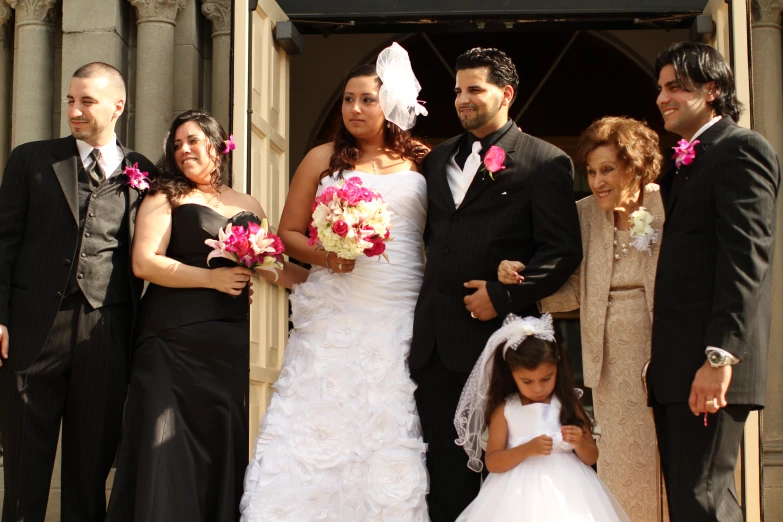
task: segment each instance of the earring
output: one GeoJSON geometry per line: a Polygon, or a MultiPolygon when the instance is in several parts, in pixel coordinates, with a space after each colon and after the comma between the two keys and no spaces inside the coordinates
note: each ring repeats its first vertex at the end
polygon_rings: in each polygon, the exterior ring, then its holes
{"type": "Polygon", "coordinates": [[[635,180],[638,181],[641,179],[641,175],[636,174],[634,177],[635,180]]]}
{"type": "Polygon", "coordinates": [[[390,121],[389,123],[388,121],[386,127],[390,129],[391,127],[390,121]]]}

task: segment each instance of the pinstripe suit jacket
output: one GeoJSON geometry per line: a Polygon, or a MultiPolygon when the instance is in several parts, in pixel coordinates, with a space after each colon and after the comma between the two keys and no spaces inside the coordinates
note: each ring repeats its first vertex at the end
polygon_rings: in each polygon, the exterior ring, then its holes
{"type": "MultiPolygon", "coordinates": [[[[8,326],[10,342],[9,358],[3,365],[15,370],[24,370],[34,361],[45,343],[64,294],[77,247],[80,227],[77,197],[77,171],[80,160],[74,137],[70,136],[64,138],[23,144],[12,150],[0,188],[0,324],[8,326]]],[[[133,235],[135,216],[141,200],[139,192],[126,186],[128,193],[128,209],[126,216],[131,242],[133,235]]],[[[125,155],[125,165],[138,162],[142,171],[155,172],[155,166],[142,155],[121,147],[125,155]]],[[[141,293],[143,283],[129,272],[128,279],[135,308],[141,293]]]]}
{"type": "Polygon", "coordinates": [[[582,255],[580,229],[573,191],[573,166],[568,156],[552,145],[523,133],[514,125],[494,144],[506,150],[505,169],[495,173],[494,180],[481,170],[477,173],[460,206],[456,209],[447,179],[446,168],[465,135],[455,137],[434,149],[425,160],[423,170],[428,183],[427,260],[424,279],[415,313],[413,338],[409,363],[412,369],[423,368],[436,345],[443,364],[451,371],[467,372],[471,370],[489,337],[501,324],[507,313],[525,315],[538,314],[536,302],[558,290],[579,265],[582,255]],[[496,319],[484,322],[472,319],[464,304],[463,297],[475,291],[464,288],[463,284],[471,280],[485,280],[490,297],[498,315],[496,319]],[[526,266],[524,284],[506,287],[497,281],[497,267],[503,259],[521,260],[526,266]]]}
{"type": "Polygon", "coordinates": [[[726,396],[728,403],[763,407],[765,398],[772,292],[772,257],[775,241],[776,200],[782,179],[778,159],[770,144],[757,133],[737,126],[730,118],[725,117],[700,135],[693,164],[667,172],[660,181],[666,215],[655,283],[652,352],[647,381],[651,397],[660,404],[687,404],[695,373],[707,360],[704,351],[707,346],[723,348],[739,357],[742,361],[733,367],[733,377],[726,396]]]}

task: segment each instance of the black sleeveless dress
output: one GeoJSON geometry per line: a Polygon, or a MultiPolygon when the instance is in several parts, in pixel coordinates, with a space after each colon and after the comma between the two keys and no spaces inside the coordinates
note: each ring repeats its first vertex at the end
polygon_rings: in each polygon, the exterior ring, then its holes
{"type": "MultiPolygon", "coordinates": [[[[238,298],[210,289],[197,288],[179,289],[150,284],[142,300],[119,458],[106,520],[110,522],[234,522],[238,519],[243,477],[248,457],[246,404],[249,369],[249,309],[247,289],[238,298]]],[[[237,224],[259,220],[252,213],[244,212],[228,219],[204,205],[184,204],[173,209],[171,235],[167,256],[189,265],[207,268],[206,257],[211,250],[203,241],[217,236],[218,230],[230,222],[237,224]]],[[[211,268],[236,265],[226,259],[212,259],[211,268]]]]}

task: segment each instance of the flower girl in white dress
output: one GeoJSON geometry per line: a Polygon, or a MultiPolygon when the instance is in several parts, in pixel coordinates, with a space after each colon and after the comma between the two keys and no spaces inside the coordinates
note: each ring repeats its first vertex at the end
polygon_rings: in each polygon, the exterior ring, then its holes
{"type": "Polygon", "coordinates": [[[555,341],[551,316],[521,318],[510,314],[502,327],[490,338],[463,391],[455,421],[459,437],[457,441],[469,455],[469,467],[478,473],[482,468],[482,436],[489,424],[489,436],[486,445],[486,465],[490,473],[478,496],[459,517],[457,522],[630,522],[617,501],[590,466],[597,462],[598,450],[592,435],[592,424],[579,401],[568,359],[555,341]]]}

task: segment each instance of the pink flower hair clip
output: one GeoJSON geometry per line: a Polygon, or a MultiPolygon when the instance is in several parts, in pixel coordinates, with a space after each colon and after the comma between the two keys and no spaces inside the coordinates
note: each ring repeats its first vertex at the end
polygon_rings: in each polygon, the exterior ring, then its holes
{"type": "Polygon", "coordinates": [[[228,154],[232,151],[236,149],[236,145],[235,143],[233,134],[229,135],[229,139],[224,141],[224,145],[225,145],[224,149],[222,150],[222,154],[228,154]]]}

